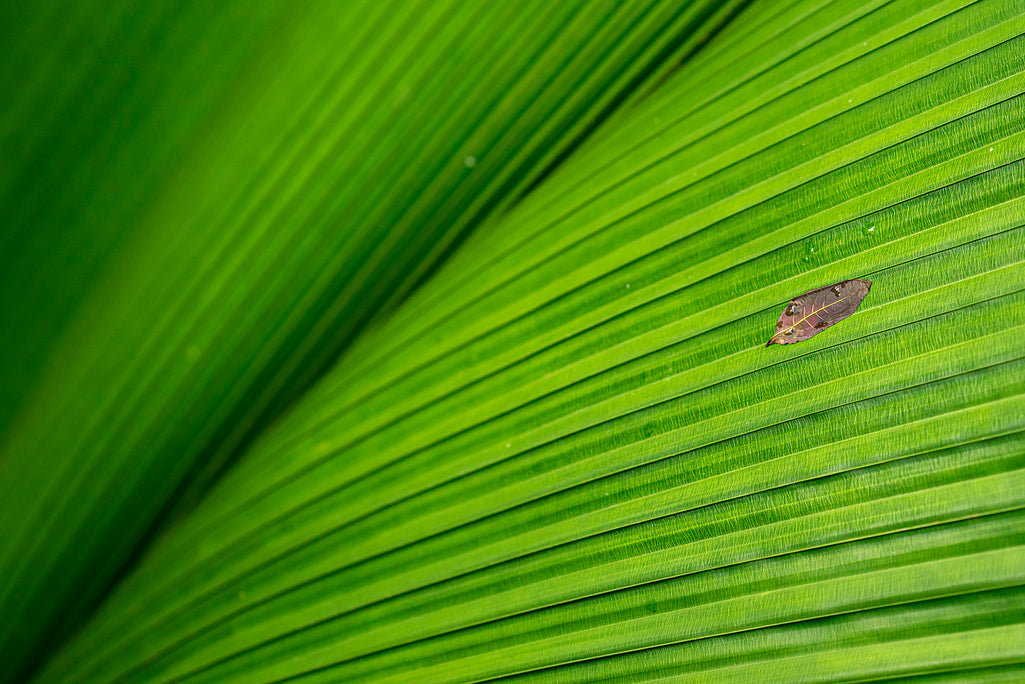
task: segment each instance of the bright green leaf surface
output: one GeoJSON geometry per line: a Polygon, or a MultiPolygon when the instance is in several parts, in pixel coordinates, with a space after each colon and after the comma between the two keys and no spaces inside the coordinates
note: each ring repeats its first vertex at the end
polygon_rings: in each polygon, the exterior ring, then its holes
{"type": "Polygon", "coordinates": [[[273,150],[255,144],[278,120],[263,114],[194,161],[203,185],[169,189],[155,225],[223,226],[180,234],[173,250],[147,235],[124,257],[141,289],[97,285],[95,331],[80,352],[58,354],[68,389],[42,384],[39,402],[9,438],[4,485],[44,446],[66,450],[45,488],[14,492],[6,566],[10,610],[58,616],[75,581],[48,574],[66,553],[107,551],[132,525],[115,517],[177,470],[170,455],[217,463],[207,425],[261,427],[256,438],[195,509],[177,519],[38,676],[39,682],[461,682],[822,681],[1011,682],[1025,678],[1025,21],[1021,3],[1000,0],[756,1],[745,5],[425,3],[415,23],[386,18],[343,60],[320,43],[331,30],[309,19],[275,90],[251,87],[270,111],[290,112],[289,96],[305,103],[273,150]],[[854,316],[799,346],[764,348],[782,302],[815,287],[856,276],[872,279],[873,289],[854,316]],[[273,426],[254,418],[325,365],[352,338],[345,355],[273,426]],[[89,389],[96,369],[119,358],[99,342],[122,321],[119,391],[89,389]],[[225,348],[205,376],[162,365],[190,345],[225,348]],[[300,74],[317,75],[316,59],[335,65],[339,81],[310,96],[300,74]],[[42,421],[60,408],[81,429],[48,434],[42,421]],[[467,231],[471,234],[429,278],[419,279],[467,231]],[[163,254],[170,279],[144,278],[163,254]],[[148,443],[157,444],[142,466],[127,464],[148,443]]]}

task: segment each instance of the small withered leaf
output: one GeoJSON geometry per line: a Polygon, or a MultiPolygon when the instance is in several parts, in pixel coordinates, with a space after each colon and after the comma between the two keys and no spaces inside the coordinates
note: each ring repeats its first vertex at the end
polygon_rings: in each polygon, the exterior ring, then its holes
{"type": "Polygon", "coordinates": [[[872,285],[871,281],[860,279],[853,279],[809,291],[791,300],[781,314],[776,325],[776,331],[766,345],[779,344],[790,344],[806,340],[853,314],[867,295],[872,285]]]}

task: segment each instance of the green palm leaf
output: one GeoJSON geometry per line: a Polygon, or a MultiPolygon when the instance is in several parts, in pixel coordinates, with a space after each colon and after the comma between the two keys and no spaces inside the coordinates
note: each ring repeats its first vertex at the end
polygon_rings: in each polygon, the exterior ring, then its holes
{"type": "MultiPolygon", "coordinates": [[[[593,85],[543,91],[566,112],[556,150],[530,105],[510,116],[494,168],[479,184],[429,184],[431,163],[466,154],[442,113],[462,101],[456,92],[399,114],[407,131],[425,125],[423,163],[387,176],[370,161],[348,188],[363,236],[389,225],[375,258],[390,276],[373,299],[350,299],[361,285],[339,287],[289,338],[274,339],[266,318],[253,318],[263,345],[283,351],[229,404],[248,417],[296,355],[327,355],[320,335],[340,317],[396,307],[352,340],[341,360],[274,425],[266,427],[196,508],[166,529],[80,632],[41,671],[37,681],[554,681],[1017,681],[1025,677],[1025,155],[1025,12],[1015,2],[752,2],[697,53],[699,39],[736,9],[694,7],[660,20],[662,7],[617,6],[595,29],[594,54],[621,76],[599,79],[602,66],[580,46],[580,72],[593,85]],[[874,288],[853,317],[799,345],[764,347],[783,302],[815,287],[858,276],[872,279],[874,288]],[[472,234],[430,278],[414,287],[448,244],[472,227],[472,234]],[[415,234],[438,249],[400,253],[403,240],[415,234]],[[629,50],[619,32],[628,23],[648,48],[629,50]],[[616,110],[563,161],[563,157],[616,101],[616,110]]],[[[5,526],[26,536],[69,493],[64,484],[36,505],[39,515],[5,526]]],[[[365,139],[367,155],[413,154],[397,132],[365,139]]],[[[233,385],[212,375],[186,406],[209,406],[233,385]]],[[[544,38],[502,18],[493,30],[528,47],[544,38]]],[[[69,532],[43,561],[6,567],[43,568],[80,543],[69,532]]],[[[511,50],[481,28],[481,56],[511,50]]],[[[254,244],[252,255],[270,268],[283,252],[254,244]]],[[[304,211],[317,196],[310,185],[292,190],[304,211]]],[[[174,429],[194,440],[200,421],[183,419],[174,429]]],[[[169,440],[152,462],[166,464],[179,443],[169,440]]],[[[54,585],[46,575],[28,585],[37,597],[54,585]]],[[[123,460],[138,452],[131,442],[114,440],[123,460]]],[[[11,460],[33,443],[15,433],[11,460]]],[[[374,271],[356,268],[349,283],[367,282],[374,271]]],[[[230,356],[241,364],[251,348],[235,344],[230,356]]],[[[540,4],[521,16],[542,25],[540,4]]],[[[174,395],[162,379],[153,401],[174,395]]],[[[197,447],[191,461],[218,460],[197,447]]],[[[227,304],[209,322],[228,323],[227,304]]],[[[152,493],[139,476],[130,491],[152,493]]],[[[177,416],[152,410],[148,422],[177,416]]],[[[84,432],[61,437],[75,448],[84,432]]],[[[286,201],[269,185],[267,202],[286,201]]],[[[80,489],[106,481],[89,474],[80,489]]]]}
{"type": "Polygon", "coordinates": [[[0,518],[0,612],[6,616],[0,639],[13,678],[85,616],[160,520],[181,515],[258,432],[308,387],[370,320],[395,306],[467,232],[535,182],[653,72],[679,62],[728,17],[732,9],[652,0],[598,8],[587,3],[277,2],[210,6],[185,0],[155,3],[88,3],[69,18],[59,2],[11,15],[14,64],[42,60],[26,85],[11,68],[1,78],[18,95],[3,113],[3,129],[25,133],[5,140],[0,206],[12,229],[3,231],[0,295],[5,311],[0,427],[7,426],[0,463],[4,505],[0,518]]]}

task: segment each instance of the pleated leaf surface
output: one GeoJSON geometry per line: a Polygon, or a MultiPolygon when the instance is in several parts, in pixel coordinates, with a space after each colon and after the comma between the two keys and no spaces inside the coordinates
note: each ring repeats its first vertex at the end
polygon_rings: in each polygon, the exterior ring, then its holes
{"type": "Polygon", "coordinates": [[[1014,2],[839,2],[753,2],[702,51],[613,118],[507,214],[491,218],[387,320],[366,333],[284,420],[265,432],[192,514],[170,530],[38,681],[562,682],[731,681],[1020,681],[1025,675],[1025,128],[1025,8],[1014,2]],[[850,278],[869,278],[874,286],[855,315],[800,345],[764,347],[782,304],[804,291],[850,278]]]}
{"type": "Polygon", "coordinates": [[[641,85],[686,60],[740,5],[642,0],[624,3],[274,0],[256,3],[176,0],[61,3],[42,1],[2,9],[5,56],[0,75],[6,96],[0,110],[0,435],[0,644],[2,679],[17,680],[86,616],[131,557],[164,521],[186,513],[247,443],[305,390],[373,319],[394,308],[479,223],[523,194],[641,85]]]}

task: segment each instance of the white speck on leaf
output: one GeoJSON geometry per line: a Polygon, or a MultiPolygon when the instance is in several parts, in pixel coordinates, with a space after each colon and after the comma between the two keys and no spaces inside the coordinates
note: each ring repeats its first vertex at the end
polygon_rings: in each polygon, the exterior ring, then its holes
{"type": "Polygon", "coordinates": [[[473,156],[468,156],[464,159],[464,163],[467,168],[471,168],[475,167],[476,163],[476,158],[473,156]]]}

